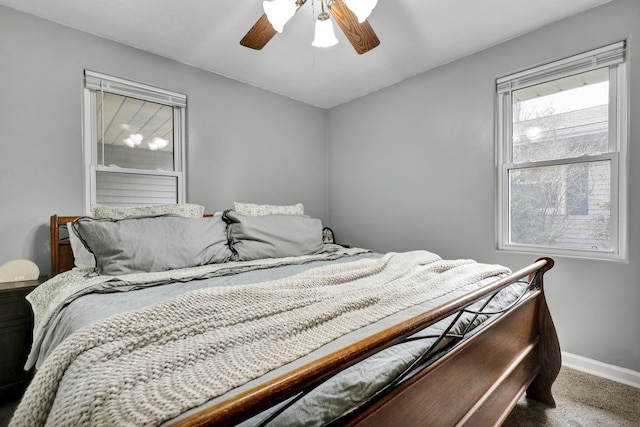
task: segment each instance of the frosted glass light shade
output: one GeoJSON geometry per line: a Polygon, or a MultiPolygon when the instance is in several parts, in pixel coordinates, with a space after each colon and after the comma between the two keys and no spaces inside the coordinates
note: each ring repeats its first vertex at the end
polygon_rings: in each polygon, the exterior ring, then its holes
{"type": "Polygon", "coordinates": [[[377,4],[377,0],[344,0],[346,5],[357,17],[360,23],[364,22],[369,16],[377,4]]]}
{"type": "Polygon", "coordinates": [[[296,12],[297,8],[297,2],[294,0],[273,0],[269,1],[263,1],[263,7],[264,11],[269,21],[273,27],[278,33],[282,33],[284,25],[291,19],[296,12]]]}
{"type": "Polygon", "coordinates": [[[328,17],[321,19],[319,15],[319,17],[315,25],[315,36],[311,46],[318,47],[328,47],[336,45],[338,43],[338,39],[336,38],[332,22],[328,17]]]}

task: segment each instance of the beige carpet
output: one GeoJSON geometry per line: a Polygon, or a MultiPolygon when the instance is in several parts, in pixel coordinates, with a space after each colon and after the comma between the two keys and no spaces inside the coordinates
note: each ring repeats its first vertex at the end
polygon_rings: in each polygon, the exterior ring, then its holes
{"type": "Polygon", "coordinates": [[[530,401],[523,397],[516,406],[503,426],[508,427],[562,427],[566,426],[593,427],[640,427],[640,389],[629,386],[584,373],[570,368],[563,367],[552,389],[557,408],[550,408],[536,401],[530,401]]]}
{"type": "MultiPolygon", "coordinates": [[[[554,408],[549,408],[535,401],[529,401],[523,397],[504,424],[505,427],[563,427],[567,426],[582,427],[640,427],[640,389],[628,386],[563,367],[558,378],[553,386],[554,397],[558,406],[554,408]]],[[[0,404],[0,427],[7,426],[17,402],[0,404]]]]}

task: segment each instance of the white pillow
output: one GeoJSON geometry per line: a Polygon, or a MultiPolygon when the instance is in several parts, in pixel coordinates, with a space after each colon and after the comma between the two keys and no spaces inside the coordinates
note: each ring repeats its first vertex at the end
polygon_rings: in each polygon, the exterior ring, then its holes
{"type": "Polygon", "coordinates": [[[300,203],[293,205],[277,205],[246,203],[234,202],[234,210],[241,215],[254,216],[260,216],[274,214],[304,215],[304,207],[302,203],[300,203]]]}

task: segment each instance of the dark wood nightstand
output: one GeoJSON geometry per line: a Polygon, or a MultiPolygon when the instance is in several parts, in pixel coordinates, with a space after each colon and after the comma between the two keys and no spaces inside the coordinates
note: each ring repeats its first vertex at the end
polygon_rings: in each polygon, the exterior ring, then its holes
{"type": "Polygon", "coordinates": [[[33,322],[33,317],[30,305],[24,297],[47,278],[41,276],[38,280],[0,283],[0,367],[0,400],[12,399],[18,396],[23,392],[27,382],[31,378],[31,373],[25,372],[23,368],[31,345],[33,322]]]}

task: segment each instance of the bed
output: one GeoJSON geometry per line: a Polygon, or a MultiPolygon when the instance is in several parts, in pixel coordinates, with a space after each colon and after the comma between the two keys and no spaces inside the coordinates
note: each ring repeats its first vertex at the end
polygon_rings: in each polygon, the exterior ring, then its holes
{"type": "MultiPolygon", "coordinates": [[[[207,354],[193,363],[193,371],[175,364],[182,347],[161,347],[163,356],[144,349],[137,356],[162,358],[155,369],[133,364],[121,382],[128,384],[144,370],[143,383],[167,366],[173,370],[162,386],[153,384],[153,394],[165,394],[157,400],[171,406],[176,401],[189,400],[159,415],[139,414],[150,408],[131,410],[137,414],[117,424],[194,426],[207,425],[438,425],[500,425],[523,394],[554,407],[551,386],[560,369],[560,348],[544,295],[543,276],[553,265],[553,260],[545,257],[515,272],[466,260],[444,260],[424,250],[401,254],[376,254],[362,249],[323,245],[323,250],[306,257],[288,256],[236,261],[227,259],[214,266],[207,262],[185,276],[182,269],[171,270],[170,281],[155,274],[115,271],[120,275],[144,276],[145,281],[115,281],[124,289],[111,289],[112,284],[90,274],[96,285],[52,314],[62,332],[49,332],[36,318],[36,334],[43,337],[38,351],[31,350],[30,362],[39,368],[12,422],[19,426],[39,411],[43,384],[52,383],[52,402],[43,408],[39,420],[64,420],[66,424],[94,423],[88,410],[72,412],[83,394],[93,401],[103,399],[109,384],[90,395],[94,378],[110,371],[89,372],[95,360],[114,357],[112,351],[87,356],[84,364],[73,359],[59,369],[59,380],[44,379],[63,347],[77,346],[69,336],[84,335],[90,345],[104,329],[115,335],[126,317],[140,326],[140,320],[155,315],[152,326],[163,333],[144,340],[159,340],[168,346],[174,323],[165,320],[193,304],[189,316],[220,302],[219,288],[235,288],[250,301],[261,299],[266,287],[288,292],[292,278],[315,286],[319,278],[368,277],[369,269],[386,272],[381,265],[404,268],[404,263],[420,264],[420,271],[440,294],[416,305],[414,291],[396,287],[399,281],[411,289],[418,279],[395,276],[396,270],[379,280],[379,290],[359,293],[351,288],[337,297],[348,308],[325,307],[323,293],[313,318],[322,320],[301,327],[291,325],[276,347],[266,344],[254,355],[246,350],[229,350],[233,355],[209,363],[216,368],[203,378],[197,364],[214,357],[207,354]],[[376,295],[388,295],[390,282],[397,297],[388,307],[344,315],[353,306],[369,306],[376,295]],[[431,279],[432,270],[468,269],[468,277],[454,286],[444,279],[431,279]],[[335,402],[339,395],[356,401],[336,404],[335,413],[314,414],[335,402]],[[276,361],[283,348],[292,348],[293,354],[276,361]],[[102,309],[106,310],[97,320],[86,320],[102,309]],[[221,377],[227,389],[209,379],[221,377]],[[73,321],[63,320],[67,310],[73,321]],[[357,383],[344,385],[344,377],[357,383]],[[253,366],[261,368],[260,374],[253,373],[253,366]],[[54,342],[52,350],[43,347],[54,342]]],[[[74,256],[65,230],[69,222],[83,223],[77,216],[51,216],[52,276],[88,274],[74,267],[74,256]]],[[[227,296],[234,319],[267,309],[243,302],[233,307],[234,298],[227,296]]],[[[226,328],[218,318],[186,325],[194,330],[226,328]]],[[[292,315],[273,308],[276,328],[288,323],[292,315]]],[[[291,303],[297,309],[297,295],[285,294],[277,307],[291,303]]],[[[229,343],[251,334],[242,329],[229,332],[229,343]]],[[[184,358],[198,357],[201,348],[190,348],[184,358]]],[[[273,325],[264,326],[267,335],[279,333],[273,325]]],[[[118,357],[127,344],[105,344],[118,347],[118,357]]],[[[227,240],[232,241],[229,230],[233,221],[227,220],[227,240]]],[[[128,402],[141,400],[131,391],[128,402]]],[[[107,220],[106,226],[127,221],[107,220]]],[[[243,225],[252,223],[240,214],[243,225]]],[[[286,218],[287,229],[291,228],[291,218],[286,218]]],[[[245,248],[238,244],[238,256],[245,248]]]]}

